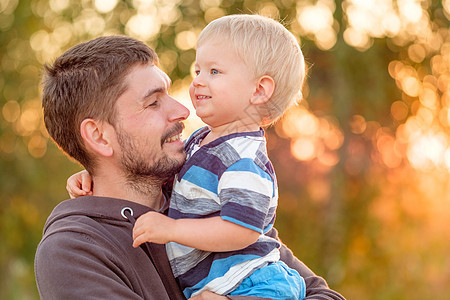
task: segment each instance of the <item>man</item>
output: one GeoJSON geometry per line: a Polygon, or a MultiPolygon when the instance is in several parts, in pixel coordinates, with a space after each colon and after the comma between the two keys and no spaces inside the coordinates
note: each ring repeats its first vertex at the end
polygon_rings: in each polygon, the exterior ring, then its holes
{"type": "MultiPolygon", "coordinates": [[[[45,67],[43,96],[44,120],[50,136],[67,154],[80,162],[93,178],[93,195],[65,201],[57,206],[48,219],[44,229],[44,234],[36,252],[35,269],[37,284],[41,299],[184,299],[171,271],[163,245],[147,244],[136,249],[132,247],[132,231],[134,220],[149,210],[164,212],[168,206],[168,194],[163,187],[179,171],[185,160],[185,154],[180,137],[183,127],[182,122],[190,115],[186,108],[168,95],[170,80],[166,74],[157,67],[158,59],[154,51],[140,41],[124,36],[111,36],[99,38],[77,45],[56,59],[53,65],[45,67]]],[[[329,289],[323,279],[317,276],[293,256],[284,245],[281,250],[282,260],[295,269],[306,279],[307,299],[344,299],[339,294],[329,289]]],[[[226,298],[210,293],[204,293],[195,299],[226,298]]]]}

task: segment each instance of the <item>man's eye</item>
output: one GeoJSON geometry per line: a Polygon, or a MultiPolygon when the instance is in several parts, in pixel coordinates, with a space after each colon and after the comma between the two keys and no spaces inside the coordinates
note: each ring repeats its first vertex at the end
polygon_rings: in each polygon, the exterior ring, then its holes
{"type": "Polygon", "coordinates": [[[216,75],[219,74],[219,71],[215,69],[212,69],[211,72],[212,75],[216,75]]]}
{"type": "Polygon", "coordinates": [[[200,71],[199,70],[195,70],[195,74],[198,76],[200,73],[200,71]]]}
{"type": "Polygon", "coordinates": [[[158,104],[158,100],[156,100],[152,102],[147,105],[146,107],[156,107],[158,104]]]}

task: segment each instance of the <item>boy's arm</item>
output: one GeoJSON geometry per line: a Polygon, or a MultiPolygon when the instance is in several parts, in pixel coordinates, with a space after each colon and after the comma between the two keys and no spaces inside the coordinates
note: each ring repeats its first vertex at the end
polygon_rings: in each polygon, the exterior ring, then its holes
{"type": "Polygon", "coordinates": [[[179,219],[175,220],[156,212],[148,212],[137,219],[133,232],[134,248],[145,242],[152,242],[162,244],[173,242],[205,251],[220,252],[243,249],[256,241],[260,235],[260,233],[228,221],[223,220],[220,216],[202,219],[179,219]]]}

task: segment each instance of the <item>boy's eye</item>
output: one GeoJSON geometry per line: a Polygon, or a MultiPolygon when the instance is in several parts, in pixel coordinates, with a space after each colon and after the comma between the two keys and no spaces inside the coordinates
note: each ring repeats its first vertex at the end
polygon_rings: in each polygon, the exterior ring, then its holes
{"type": "Polygon", "coordinates": [[[195,70],[195,74],[198,76],[200,73],[200,71],[199,70],[195,70]]]}
{"type": "Polygon", "coordinates": [[[215,69],[212,69],[211,72],[212,75],[216,75],[219,74],[219,71],[215,69]]]}

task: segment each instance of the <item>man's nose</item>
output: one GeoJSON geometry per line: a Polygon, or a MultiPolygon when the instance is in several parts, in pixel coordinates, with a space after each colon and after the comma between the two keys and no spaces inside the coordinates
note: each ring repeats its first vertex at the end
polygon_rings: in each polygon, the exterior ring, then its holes
{"type": "Polygon", "coordinates": [[[188,109],[182,104],[174,98],[170,97],[170,101],[169,118],[170,121],[182,121],[187,119],[190,113],[188,109]]]}

